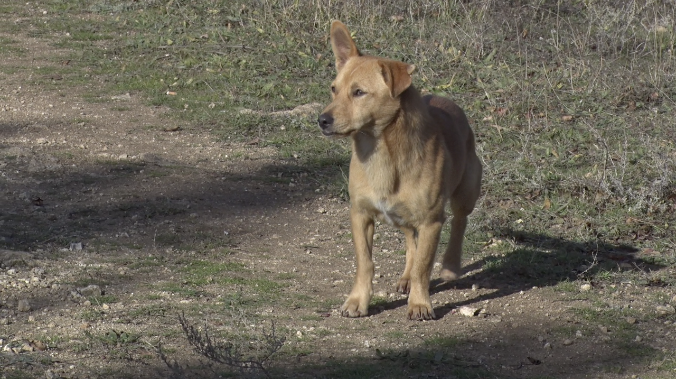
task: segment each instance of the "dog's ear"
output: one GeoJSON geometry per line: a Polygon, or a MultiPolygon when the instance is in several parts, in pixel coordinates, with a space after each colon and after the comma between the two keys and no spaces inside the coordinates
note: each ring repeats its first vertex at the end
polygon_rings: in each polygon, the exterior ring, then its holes
{"type": "Polygon", "coordinates": [[[352,57],[361,55],[352,39],[349,31],[345,25],[336,19],[331,25],[330,35],[332,48],[336,62],[336,70],[340,71],[348,59],[352,57]]]}
{"type": "Polygon", "coordinates": [[[411,86],[412,82],[411,75],[415,69],[416,66],[396,61],[381,61],[380,64],[383,77],[390,90],[391,96],[395,98],[402,94],[407,89],[411,86]]]}

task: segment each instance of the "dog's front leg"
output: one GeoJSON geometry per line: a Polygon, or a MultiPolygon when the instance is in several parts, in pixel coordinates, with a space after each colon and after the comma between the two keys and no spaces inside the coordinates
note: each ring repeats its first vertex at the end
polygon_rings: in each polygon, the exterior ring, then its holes
{"type": "Polygon", "coordinates": [[[372,216],[352,205],[350,216],[351,220],[353,237],[355,248],[357,270],[353,288],[348,298],[341,308],[342,315],[348,317],[360,317],[368,315],[368,307],[372,292],[372,282],[374,274],[374,266],[372,258],[372,252],[374,228],[374,221],[372,216]]]}
{"type": "Polygon", "coordinates": [[[431,303],[429,291],[431,273],[442,226],[442,221],[436,221],[419,226],[418,231],[417,248],[413,260],[411,270],[411,281],[410,292],[408,300],[408,315],[409,319],[420,320],[426,320],[436,318],[431,303]]]}

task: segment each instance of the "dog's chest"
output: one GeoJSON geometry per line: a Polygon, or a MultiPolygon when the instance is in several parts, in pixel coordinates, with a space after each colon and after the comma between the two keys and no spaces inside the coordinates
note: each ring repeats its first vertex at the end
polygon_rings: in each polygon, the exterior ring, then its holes
{"type": "Polygon", "coordinates": [[[382,221],[383,221],[391,225],[396,226],[403,225],[404,221],[400,215],[396,213],[395,207],[389,206],[385,200],[379,200],[374,203],[374,206],[379,213],[381,217],[382,221]]]}

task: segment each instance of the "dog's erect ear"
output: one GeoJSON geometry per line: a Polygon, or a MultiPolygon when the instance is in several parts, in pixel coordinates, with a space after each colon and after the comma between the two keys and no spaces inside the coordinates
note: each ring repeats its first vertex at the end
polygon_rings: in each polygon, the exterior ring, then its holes
{"type": "Polygon", "coordinates": [[[416,66],[396,61],[381,61],[380,64],[382,71],[383,78],[390,89],[391,96],[395,98],[402,94],[407,89],[411,86],[412,82],[411,75],[415,69],[416,66]]]}
{"type": "Polygon", "coordinates": [[[330,35],[331,39],[331,43],[336,62],[336,70],[340,71],[348,59],[352,57],[361,55],[352,39],[349,31],[345,25],[339,21],[335,20],[331,25],[330,35]]]}

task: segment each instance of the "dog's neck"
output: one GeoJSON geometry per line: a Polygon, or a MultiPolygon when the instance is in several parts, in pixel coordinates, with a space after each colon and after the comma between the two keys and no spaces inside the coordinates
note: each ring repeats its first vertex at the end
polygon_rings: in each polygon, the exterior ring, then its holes
{"type": "Polygon", "coordinates": [[[403,171],[419,169],[424,149],[424,137],[427,133],[419,129],[427,124],[425,119],[429,116],[418,91],[413,87],[409,87],[401,96],[401,108],[390,123],[376,135],[372,132],[361,131],[353,135],[353,150],[356,157],[362,165],[373,184],[378,183],[382,191],[387,193],[396,192],[399,177],[403,171]]]}

